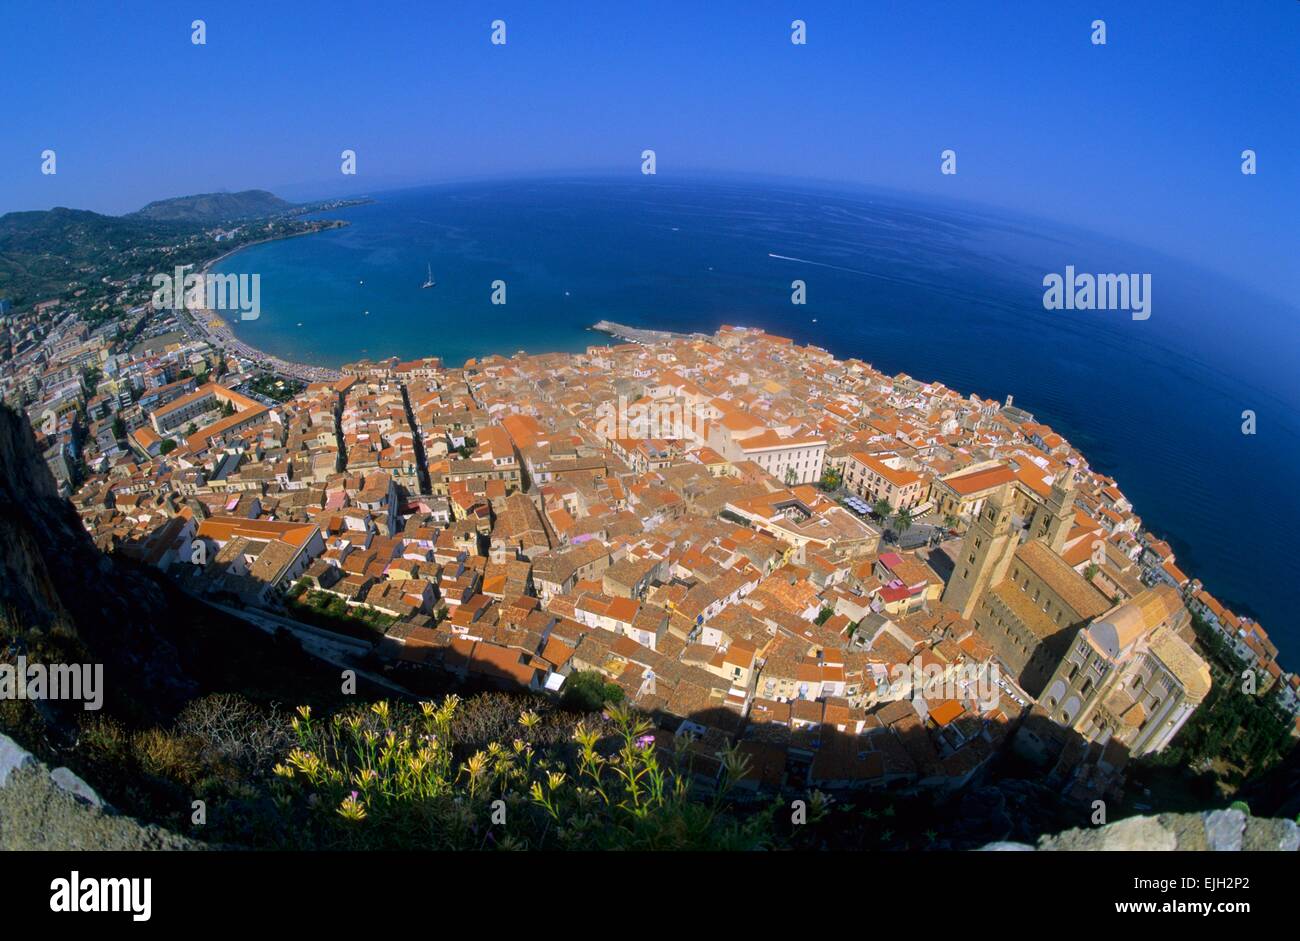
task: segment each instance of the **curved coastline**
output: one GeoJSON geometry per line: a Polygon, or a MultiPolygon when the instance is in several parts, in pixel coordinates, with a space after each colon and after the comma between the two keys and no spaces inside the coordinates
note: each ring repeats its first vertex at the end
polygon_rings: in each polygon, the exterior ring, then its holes
{"type": "MultiPolygon", "coordinates": [[[[332,368],[291,361],[269,354],[236,337],[231,326],[219,312],[208,308],[190,312],[195,324],[213,346],[228,350],[278,374],[310,382],[321,381],[334,381],[342,377],[341,371],[332,368]]],[[[321,232],[344,227],[351,224],[344,220],[334,220],[331,225],[308,232],[301,232],[261,239],[238,246],[206,262],[199,271],[205,276],[214,265],[254,246],[306,236],[316,235],[321,232]]]]}
{"type": "Polygon", "coordinates": [[[231,249],[216,257],[204,263],[200,270],[200,274],[206,274],[212,266],[226,259],[255,246],[273,242],[284,241],[301,237],[315,235],[327,230],[345,227],[351,224],[345,220],[332,220],[330,225],[312,231],[291,233],[284,235],[271,236],[246,243],[231,249]]]}

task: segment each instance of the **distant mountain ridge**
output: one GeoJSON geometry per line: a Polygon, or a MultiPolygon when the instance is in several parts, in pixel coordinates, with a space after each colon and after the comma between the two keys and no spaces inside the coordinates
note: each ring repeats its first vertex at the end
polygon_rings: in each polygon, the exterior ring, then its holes
{"type": "Polygon", "coordinates": [[[217,193],[199,194],[154,201],[124,218],[139,218],[153,221],[202,222],[232,221],[269,216],[293,209],[295,205],[265,190],[247,190],[234,193],[217,193]]]}
{"type": "Polygon", "coordinates": [[[19,307],[44,299],[71,295],[80,291],[109,293],[102,279],[121,280],[147,270],[169,270],[175,263],[200,263],[211,255],[212,240],[203,234],[221,224],[235,225],[256,220],[272,220],[287,231],[297,217],[321,204],[293,204],[263,189],[238,192],[200,194],[153,201],[136,212],[118,216],[62,207],[43,210],[9,212],[0,216],[0,297],[19,307]],[[183,259],[172,251],[176,245],[186,246],[183,259]]]}
{"type": "Polygon", "coordinates": [[[11,212],[0,216],[0,251],[8,252],[48,250],[49,240],[91,242],[95,237],[116,236],[147,231],[147,220],[126,216],[116,217],[85,210],[56,207],[51,209],[11,212]]]}
{"type": "Polygon", "coordinates": [[[157,253],[202,228],[194,224],[137,217],[103,215],[91,211],[58,207],[48,210],[13,212],[0,216],[0,296],[20,305],[90,287],[95,282],[91,272],[102,269],[104,274],[127,274],[149,253],[157,253]]]}

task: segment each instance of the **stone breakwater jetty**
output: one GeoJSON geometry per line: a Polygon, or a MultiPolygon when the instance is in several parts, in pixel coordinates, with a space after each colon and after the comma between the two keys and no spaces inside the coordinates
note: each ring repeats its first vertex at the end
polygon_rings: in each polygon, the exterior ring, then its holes
{"type": "Polygon", "coordinates": [[[589,328],[594,331],[604,333],[614,337],[638,343],[649,344],[678,340],[707,337],[707,335],[699,333],[690,334],[667,331],[636,328],[602,319],[589,328]]]}

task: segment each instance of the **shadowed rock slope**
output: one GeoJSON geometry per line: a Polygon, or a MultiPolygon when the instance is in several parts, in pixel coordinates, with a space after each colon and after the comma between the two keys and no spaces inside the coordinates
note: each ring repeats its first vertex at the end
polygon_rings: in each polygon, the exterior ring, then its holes
{"type": "MultiPolygon", "coordinates": [[[[20,655],[39,662],[103,663],[106,708],[172,709],[193,694],[194,686],[180,670],[176,649],[165,636],[166,622],[176,616],[159,584],[144,573],[99,552],[69,502],[61,498],[37,447],[27,418],[6,406],[0,406],[0,659],[12,662],[20,655]]],[[[80,704],[41,705],[45,720],[54,721],[60,709],[81,708],[80,704]]]]}

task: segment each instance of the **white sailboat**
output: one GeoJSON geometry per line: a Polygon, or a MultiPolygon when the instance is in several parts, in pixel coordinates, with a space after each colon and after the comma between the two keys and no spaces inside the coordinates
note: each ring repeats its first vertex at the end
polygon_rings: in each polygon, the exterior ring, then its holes
{"type": "Polygon", "coordinates": [[[424,289],[435,287],[435,282],[432,275],[431,268],[431,263],[428,267],[428,273],[426,281],[420,286],[424,289]]]}

